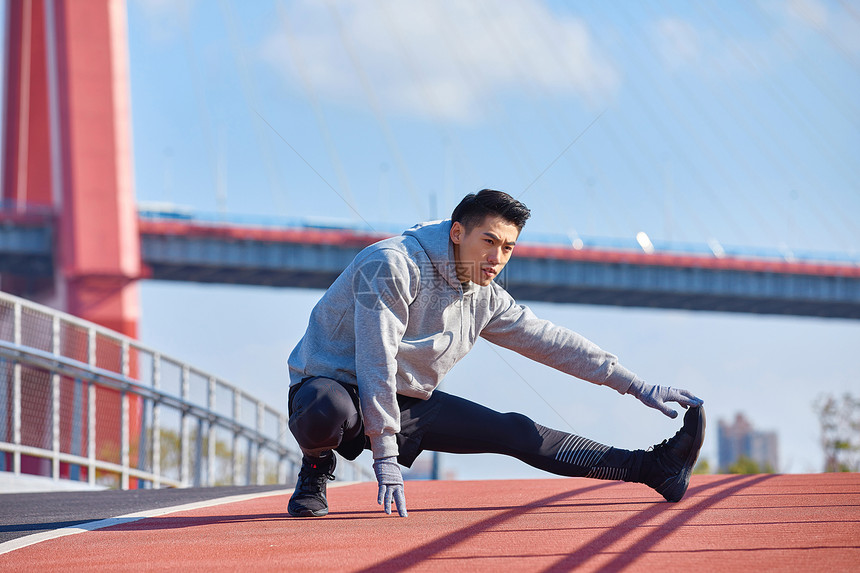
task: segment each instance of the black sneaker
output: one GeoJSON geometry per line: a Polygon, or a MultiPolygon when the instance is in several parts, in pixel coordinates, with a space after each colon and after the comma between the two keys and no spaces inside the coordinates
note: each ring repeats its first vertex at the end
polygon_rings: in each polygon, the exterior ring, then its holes
{"type": "Polygon", "coordinates": [[[333,451],[329,457],[313,461],[303,456],[303,461],[294,492],[288,504],[288,513],[295,517],[320,517],[328,514],[328,505],[326,497],[326,491],[327,481],[335,479],[334,472],[336,464],[336,459],[333,451]]]}
{"type": "Polygon", "coordinates": [[[689,407],[685,415],[683,427],[671,438],[654,447],[646,453],[646,457],[643,463],[643,482],[653,488],[668,501],[675,502],[682,500],[688,487],[691,473],[699,454],[703,442],[705,430],[705,415],[703,407],[689,407]]]}

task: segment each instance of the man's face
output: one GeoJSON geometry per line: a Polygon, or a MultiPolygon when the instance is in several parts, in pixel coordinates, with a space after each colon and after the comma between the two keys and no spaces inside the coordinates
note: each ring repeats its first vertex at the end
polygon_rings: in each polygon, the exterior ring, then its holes
{"type": "Polygon", "coordinates": [[[519,232],[515,225],[496,215],[488,215],[481,224],[475,225],[469,232],[460,222],[453,222],[450,237],[454,245],[455,263],[458,277],[461,282],[471,281],[481,286],[488,286],[496,276],[500,273],[511,257],[519,232]]]}

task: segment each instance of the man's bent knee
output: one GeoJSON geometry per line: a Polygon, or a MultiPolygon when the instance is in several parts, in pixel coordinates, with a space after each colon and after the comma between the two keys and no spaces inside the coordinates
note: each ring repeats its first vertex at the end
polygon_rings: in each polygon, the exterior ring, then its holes
{"type": "Polygon", "coordinates": [[[315,378],[307,381],[297,390],[291,401],[291,412],[289,420],[289,428],[304,452],[313,453],[337,448],[341,443],[347,421],[357,418],[357,412],[349,392],[336,381],[324,378],[315,378]]]}

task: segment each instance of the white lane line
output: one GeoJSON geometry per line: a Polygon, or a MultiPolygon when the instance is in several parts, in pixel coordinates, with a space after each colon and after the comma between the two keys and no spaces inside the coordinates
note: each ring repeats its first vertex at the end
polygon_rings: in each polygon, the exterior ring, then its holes
{"type": "MultiPolygon", "coordinates": [[[[172,513],[204,508],[226,504],[279,495],[285,495],[293,493],[293,488],[248,494],[236,495],[190,503],[169,507],[140,511],[116,517],[108,518],[30,535],[8,541],[0,544],[0,555],[41,542],[66,536],[118,525],[135,522],[146,518],[157,517],[172,513]]],[[[328,489],[350,485],[359,482],[343,482],[328,485],[328,489]]]]}

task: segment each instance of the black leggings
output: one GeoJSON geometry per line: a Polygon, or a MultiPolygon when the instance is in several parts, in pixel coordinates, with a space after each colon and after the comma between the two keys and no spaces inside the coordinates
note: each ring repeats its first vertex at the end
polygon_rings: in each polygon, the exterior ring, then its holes
{"type": "MultiPolygon", "coordinates": [[[[400,452],[397,460],[408,467],[422,450],[461,454],[470,453],[496,453],[514,457],[532,466],[558,475],[634,481],[638,479],[641,451],[634,452],[610,447],[579,436],[545,427],[518,413],[501,413],[465,399],[436,390],[428,400],[398,396],[401,413],[401,430],[397,435],[400,452]]],[[[304,454],[314,457],[327,450],[336,450],[348,459],[355,459],[362,449],[369,448],[359,410],[357,388],[326,378],[313,378],[291,388],[289,426],[304,454]]]]}

